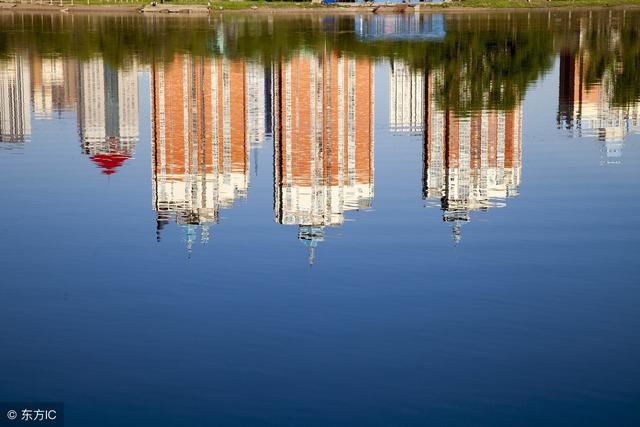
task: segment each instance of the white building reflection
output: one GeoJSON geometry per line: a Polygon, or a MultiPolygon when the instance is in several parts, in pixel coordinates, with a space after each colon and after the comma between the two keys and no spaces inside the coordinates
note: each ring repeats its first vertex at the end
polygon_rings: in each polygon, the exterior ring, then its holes
{"type": "Polygon", "coordinates": [[[139,137],[138,88],[137,65],[133,62],[117,69],[107,64],[99,57],[95,57],[89,60],[78,64],[78,125],[83,152],[101,169],[103,174],[112,175],[128,159],[132,157],[139,137]]]}
{"type": "Polygon", "coordinates": [[[423,73],[416,72],[403,62],[396,61],[391,63],[390,70],[389,95],[389,123],[390,131],[397,134],[403,134],[403,133],[420,135],[423,130],[423,118],[425,109],[424,102],[425,78],[423,73]]]}
{"type": "MultiPolygon", "coordinates": [[[[31,133],[30,84],[30,65],[28,59],[25,55],[19,53],[6,57],[0,58],[0,142],[7,143],[22,143],[31,133]]],[[[5,147],[11,147],[14,145],[10,144],[5,147]]]]}

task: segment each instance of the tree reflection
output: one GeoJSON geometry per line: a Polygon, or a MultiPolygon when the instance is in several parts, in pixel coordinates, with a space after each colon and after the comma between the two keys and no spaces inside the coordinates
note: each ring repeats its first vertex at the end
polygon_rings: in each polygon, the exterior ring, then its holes
{"type": "MultiPolygon", "coordinates": [[[[5,15],[0,18],[0,52],[10,52],[20,48],[44,55],[57,54],[87,59],[99,54],[107,64],[118,66],[126,62],[128,57],[135,56],[140,64],[150,64],[157,61],[172,61],[175,54],[187,52],[196,56],[224,56],[230,58],[250,58],[266,63],[286,60],[301,51],[338,51],[345,55],[406,62],[409,66],[424,70],[444,69],[446,83],[437,95],[439,104],[460,114],[483,108],[511,109],[521,100],[528,85],[551,65],[553,54],[553,33],[539,31],[545,16],[538,15],[525,21],[522,14],[506,20],[498,16],[479,15],[463,19],[454,15],[444,15],[442,29],[444,36],[433,40],[417,39],[391,40],[383,37],[376,40],[370,40],[359,37],[356,18],[347,16],[305,16],[263,17],[253,16],[217,17],[210,20],[190,19],[164,19],[133,16],[115,17],[40,15],[5,15]]],[[[418,21],[434,18],[416,15],[418,21]]]]}

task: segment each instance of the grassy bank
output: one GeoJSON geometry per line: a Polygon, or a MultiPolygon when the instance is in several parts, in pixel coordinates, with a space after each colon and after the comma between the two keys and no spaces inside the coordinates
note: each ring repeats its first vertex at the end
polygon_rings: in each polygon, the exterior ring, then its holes
{"type": "MultiPolygon", "coordinates": [[[[95,7],[103,6],[114,8],[140,7],[152,4],[150,0],[45,0],[0,0],[0,6],[6,6],[2,9],[15,5],[18,9],[43,7],[43,9],[62,6],[95,7]]],[[[313,4],[309,1],[307,2],[279,1],[253,0],[211,0],[211,7],[222,7],[225,9],[236,10],[249,9],[255,6],[259,8],[272,8],[276,9],[287,8],[298,9],[296,8],[306,9],[327,7],[319,4],[313,4]]],[[[172,0],[165,1],[164,5],[169,6],[205,6],[208,4],[207,0],[172,0]]],[[[160,4],[159,0],[156,2],[160,4]]]]}
{"type": "MultiPolygon", "coordinates": [[[[554,0],[550,1],[544,0],[462,0],[438,4],[420,3],[423,6],[434,8],[482,8],[493,9],[516,8],[544,8],[567,7],[610,7],[630,5],[640,5],[640,0],[554,0]]],[[[226,0],[212,0],[211,5],[216,6],[222,6],[226,9],[245,9],[254,6],[261,8],[315,8],[322,7],[337,8],[348,7],[348,4],[338,5],[325,5],[313,4],[309,1],[291,1],[239,0],[234,1],[226,0]]],[[[206,5],[208,0],[170,0],[165,4],[174,5],[206,5]]],[[[90,0],[92,4],[96,3],[109,4],[117,3],[117,1],[97,0],[90,0]]],[[[383,4],[384,0],[378,0],[376,4],[383,4]]],[[[149,1],[140,1],[141,5],[149,1]]],[[[418,1],[413,0],[414,5],[418,1]]]]}
{"type": "MultiPolygon", "coordinates": [[[[640,6],[640,0],[530,0],[460,0],[447,3],[436,4],[420,3],[423,8],[440,10],[445,9],[504,9],[537,8],[573,8],[606,7],[640,6]]],[[[309,1],[277,1],[255,0],[212,0],[210,3],[213,8],[222,8],[226,10],[241,10],[254,8],[265,9],[340,9],[348,8],[348,5],[327,5],[313,4],[309,1]]],[[[62,4],[67,7],[72,4],[76,6],[108,6],[115,7],[142,6],[150,4],[150,0],[61,0],[53,0],[50,4],[50,0],[23,0],[17,3],[18,8],[25,7],[33,8],[41,5],[46,8],[50,5],[57,6],[62,4]]],[[[167,0],[165,5],[200,5],[204,6],[208,4],[208,0],[167,0]]],[[[9,2],[0,0],[0,4],[9,2]]],[[[385,3],[380,0],[376,4],[385,3]]],[[[414,0],[414,4],[419,4],[414,0]]]]}
{"type": "Polygon", "coordinates": [[[486,8],[493,9],[516,8],[551,8],[562,7],[566,8],[603,7],[635,6],[640,6],[640,0],[554,0],[550,1],[544,0],[532,0],[529,2],[525,0],[465,0],[449,3],[442,6],[445,7],[486,8]]]}
{"type": "MultiPolygon", "coordinates": [[[[284,1],[248,0],[211,0],[211,7],[218,7],[222,6],[225,9],[249,9],[253,6],[260,8],[313,8],[324,7],[319,4],[313,4],[309,1],[302,2],[284,1]]],[[[139,5],[141,6],[150,4],[151,0],[74,0],[74,4],[79,5],[109,5],[114,6],[139,5]]],[[[172,0],[165,1],[164,5],[170,6],[175,5],[186,5],[184,6],[197,5],[205,6],[208,4],[207,0],[172,0]]],[[[64,4],[68,4],[72,0],[63,0],[64,4]]],[[[54,4],[59,3],[60,0],[54,0],[54,4]]],[[[49,2],[44,0],[46,5],[49,2]]],[[[156,2],[160,4],[159,0],[156,2]]]]}

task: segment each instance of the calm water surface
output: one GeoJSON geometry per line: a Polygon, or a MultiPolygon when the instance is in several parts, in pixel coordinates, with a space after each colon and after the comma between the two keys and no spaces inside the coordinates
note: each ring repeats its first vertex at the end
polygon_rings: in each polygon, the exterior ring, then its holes
{"type": "Polygon", "coordinates": [[[206,19],[0,14],[0,400],[64,401],[67,426],[339,425],[640,426],[640,261],[640,12],[619,11],[342,17],[326,16],[212,16],[206,19]]]}

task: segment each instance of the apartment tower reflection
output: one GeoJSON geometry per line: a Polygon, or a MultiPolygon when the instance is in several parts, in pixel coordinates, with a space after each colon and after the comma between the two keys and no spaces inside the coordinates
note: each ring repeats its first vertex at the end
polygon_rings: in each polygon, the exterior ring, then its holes
{"type": "Polygon", "coordinates": [[[424,89],[425,79],[424,74],[413,71],[408,65],[403,62],[391,62],[390,70],[389,97],[389,123],[390,131],[397,134],[412,134],[419,135],[423,132],[424,106],[424,89]]]}
{"type": "MultiPolygon", "coordinates": [[[[0,58],[0,142],[15,143],[22,143],[31,133],[30,86],[30,65],[27,58],[20,54],[17,54],[6,57],[0,58]]],[[[13,145],[7,145],[8,148],[13,145]]]]}
{"type": "Polygon", "coordinates": [[[78,124],[83,153],[89,156],[105,175],[111,175],[128,159],[132,157],[139,137],[138,93],[137,67],[135,63],[117,69],[106,63],[99,56],[78,64],[78,124]]]}
{"type": "Polygon", "coordinates": [[[571,131],[571,136],[579,136],[594,137],[603,143],[603,163],[614,164],[621,161],[624,138],[631,132],[640,133],[640,103],[636,102],[628,105],[615,105],[610,101],[613,97],[614,83],[611,70],[606,70],[600,80],[593,82],[588,82],[588,71],[591,59],[587,51],[576,54],[564,52],[560,56],[560,71],[558,121],[558,125],[571,131]]]}
{"type": "Polygon", "coordinates": [[[434,87],[442,83],[443,75],[439,72],[433,72],[427,76],[427,97],[428,101],[425,117],[426,129],[424,136],[423,197],[428,200],[437,201],[443,212],[443,220],[452,224],[453,239],[456,244],[461,238],[461,225],[470,220],[471,211],[483,211],[493,207],[504,206],[504,199],[518,195],[521,172],[521,149],[522,107],[520,103],[511,111],[474,111],[466,116],[458,116],[452,111],[442,109],[437,105],[434,95],[434,87]]]}
{"type": "Polygon", "coordinates": [[[261,114],[261,100],[247,94],[263,77],[253,64],[221,58],[202,58],[182,55],[167,63],[155,63],[152,68],[152,121],[153,203],[157,216],[157,235],[159,241],[162,228],[173,219],[185,228],[187,245],[190,250],[199,233],[200,242],[209,240],[209,225],[218,222],[219,209],[231,207],[236,198],[246,198],[249,182],[249,143],[259,144],[264,136],[264,128],[256,114],[261,114]]]}
{"type": "Polygon", "coordinates": [[[278,64],[274,74],[274,210],[277,223],[299,226],[298,238],[310,247],[309,262],[313,264],[315,247],[324,239],[324,227],[343,225],[345,211],[370,207],[374,194],[373,79],[373,66],[368,59],[339,56],[336,52],[312,55],[304,53],[278,64]]]}

